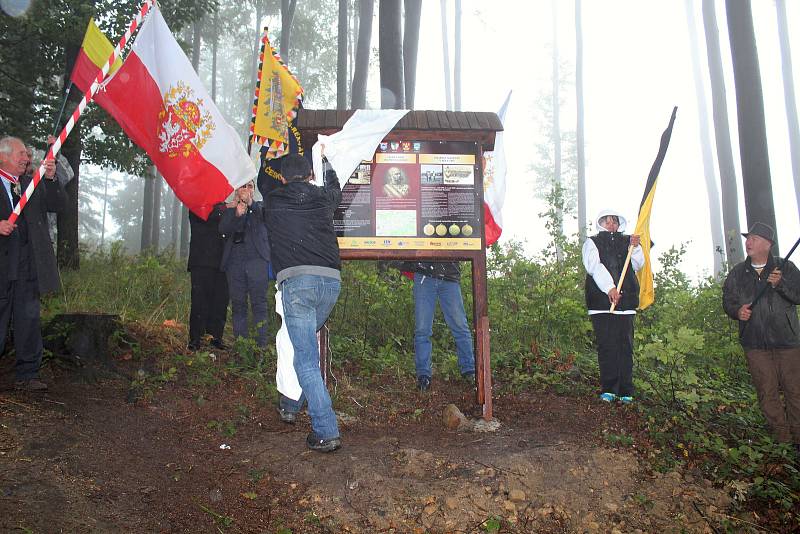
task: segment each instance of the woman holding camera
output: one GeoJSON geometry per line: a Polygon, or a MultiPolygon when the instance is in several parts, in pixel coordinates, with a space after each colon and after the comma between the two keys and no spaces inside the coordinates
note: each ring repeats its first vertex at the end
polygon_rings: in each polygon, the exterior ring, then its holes
{"type": "Polygon", "coordinates": [[[236,190],[233,201],[228,204],[220,222],[219,230],[225,239],[225,246],[220,269],[226,272],[231,300],[233,332],[236,338],[248,336],[248,300],[256,333],[255,338],[257,345],[262,348],[267,346],[267,294],[270,253],[267,230],[263,217],[262,202],[254,200],[254,182],[250,181],[236,190]]]}

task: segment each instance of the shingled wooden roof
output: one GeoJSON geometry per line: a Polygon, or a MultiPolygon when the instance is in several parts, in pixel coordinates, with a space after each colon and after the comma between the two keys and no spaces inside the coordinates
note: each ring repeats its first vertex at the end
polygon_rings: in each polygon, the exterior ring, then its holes
{"type": "MultiPolygon", "coordinates": [[[[503,124],[494,112],[465,112],[422,110],[413,110],[403,117],[395,127],[392,132],[418,132],[413,137],[421,139],[433,138],[474,140],[482,142],[486,145],[485,149],[492,149],[496,132],[503,131],[503,124]]],[[[340,130],[346,121],[351,117],[355,110],[322,110],[300,109],[296,125],[301,131],[326,134],[340,130]]],[[[392,137],[391,133],[387,139],[392,137]]]]}
{"type": "MultiPolygon", "coordinates": [[[[430,129],[445,130],[475,130],[484,131],[488,130],[497,132],[503,130],[503,126],[496,114],[491,112],[466,112],[423,110],[415,110],[410,112],[402,118],[395,128],[401,130],[426,130],[430,129]]],[[[340,129],[356,110],[322,110],[300,109],[297,121],[297,128],[311,130],[340,129]]]]}

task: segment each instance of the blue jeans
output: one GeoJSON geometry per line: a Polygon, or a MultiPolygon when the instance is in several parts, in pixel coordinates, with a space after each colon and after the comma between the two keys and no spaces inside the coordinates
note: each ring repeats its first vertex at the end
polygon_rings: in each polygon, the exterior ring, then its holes
{"type": "Polygon", "coordinates": [[[413,291],[415,307],[415,363],[417,376],[432,376],[432,364],[431,359],[432,347],[431,338],[433,321],[437,298],[446,322],[454,338],[459,367],[462,374],[475,372],[475,365],[472,335],[468,325],[461,292],[460,283],[432,278],[415,272],[413,291]]]}
{"type": "Polygon", "coordinates": [[[331,312],[340,292],[341,284],[337,279],[316,275],[299,275],[283,280],[281,287],[286,325],[294,350],[294,366],[303,394],[297,402],[281,396],[281,408],[297,413],[306,401],[312,429],[319,439],[328,439],[339,437],[337,422],[330,397],[321,376],[319,348],[316,333],[324,324],[331,312]]]}

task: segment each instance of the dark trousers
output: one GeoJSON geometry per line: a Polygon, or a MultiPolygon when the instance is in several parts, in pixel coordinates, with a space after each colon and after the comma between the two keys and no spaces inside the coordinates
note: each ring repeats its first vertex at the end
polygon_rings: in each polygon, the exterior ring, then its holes
{"type": "Polygon", "coordinates": [[[748,365],[762,411],[777,440],[781,442],[800,444],[800,348],[760,350],[750,349],[746,350],[748,365]]]}
{"type": "Polygon", "coordinates": [[[601,391],[611,393],[620,396],[632,396],[634,390],[632,381],[633,359],[633,325],[635,314],[621,314],[601,313],[590,315],[596,340],[600,373],[601,391]]]}
{"type": "Polygon", "coordinates": [[[16,380],[28,380],[37,377],[41,364],[43,348],[40,323],[40,308],[38,282],[34,280],[2,281],[6,286],[0,292],[0,309],[0,353],[4,348],[10,323],[13,328],[16,357],[15,372],[16,380]]]}
{"type": "Polygon", "coordinates": [[[256,334],[255,339],[258,347],[267,347],[267,307],[268,273],[269,265],[266,261],[259,259],[244,261],[240,264],[232,261],[226,270],[231,300],[233,333],[235,337],[248,337],[248,299],[256,334]]]}
{"type": "Polygon", "coordinates": [[[192,267],[190,272],[191,284],[191,308],[189,322],[189,343],[199,343],[204,335],[209,334],[215,339],[221,340],[223,335],[226,320],[229,297],[227,277],[224,272],[212,267],[192,267]]]}

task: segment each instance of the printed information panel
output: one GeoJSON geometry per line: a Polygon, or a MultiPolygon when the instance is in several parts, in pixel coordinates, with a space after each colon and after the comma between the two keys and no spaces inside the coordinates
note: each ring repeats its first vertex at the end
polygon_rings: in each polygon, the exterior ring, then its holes
{"type": "Polygon", "coordinates": [[[334,216],[334,224],[341,249],[412,249],[481,250],[480,204],[478,192],[480,173],[478,166],[476,143],[461,142],[411,141],[381,142],[371,161],[364,161],[353,174],[343,188],[342,201],[334,216]]]}

